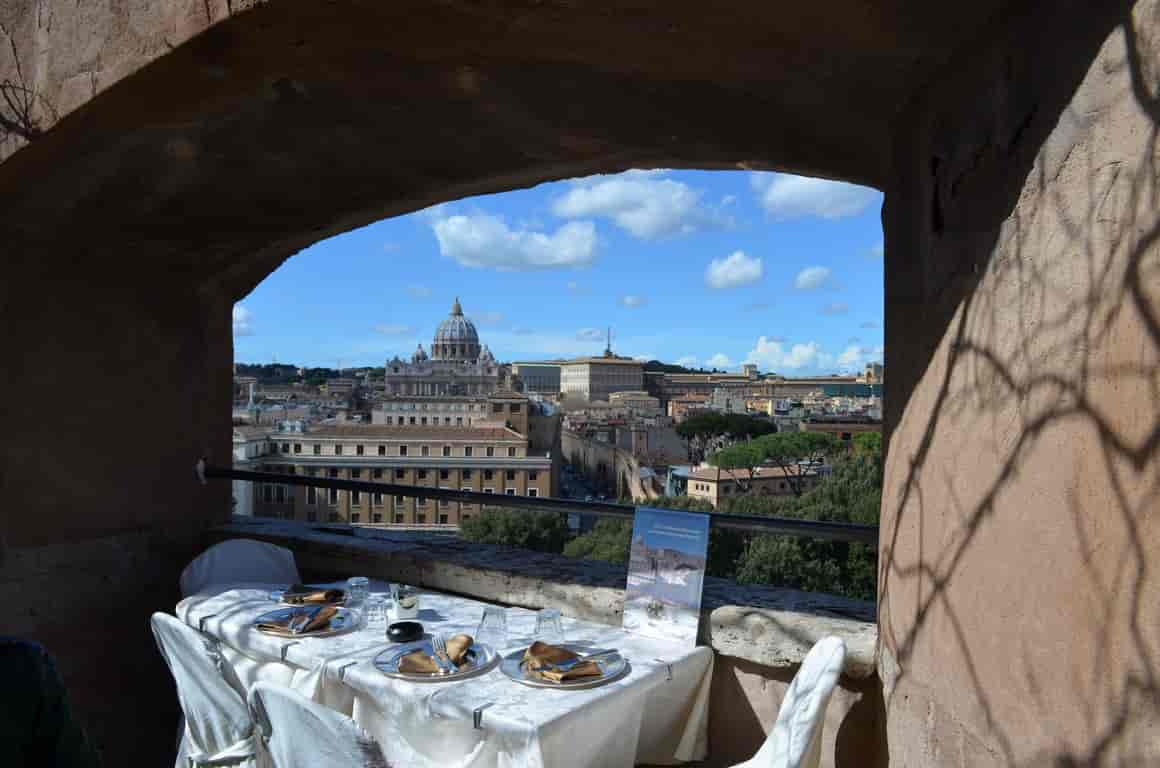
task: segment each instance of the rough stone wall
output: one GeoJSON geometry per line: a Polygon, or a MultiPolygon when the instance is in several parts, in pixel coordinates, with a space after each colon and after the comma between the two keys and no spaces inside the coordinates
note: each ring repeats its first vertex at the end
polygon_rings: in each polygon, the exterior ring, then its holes
{"type": "Polygon", "coordinates": [[[562,430],[561,447],[565,461],[574,462],[583,474],[596,482],[598,487],[606,487],[609,494],[616,498],[626,496],[636,499],[654,498],[658,494],[654,488],[641,482],[639,461],[629,451],[614,445],[584,438],[578,434],[567,430],[562,430]]]}
{"type": "Polygon", "coordinates": [[[1160,553],[1160,243],[1160,2],[1038,3],[1001,17],[923,91],[897,119],[894,178],[886,188],[888,442],[880,559],[880,655],[891,765],[1135,765],[1160,763],[1160,585],[1155,564],[1160,553]]]}

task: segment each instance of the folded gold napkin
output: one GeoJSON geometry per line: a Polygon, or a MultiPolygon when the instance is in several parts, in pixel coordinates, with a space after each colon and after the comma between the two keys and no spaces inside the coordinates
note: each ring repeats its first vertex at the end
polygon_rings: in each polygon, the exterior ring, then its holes
{"type": "Polygon", "coordinates": [[[556,683],[568,680],[603,675],[600,665],[593,661],[580,662],[565,670],[554,669],[553,665],[562,664],[576,660],[579,656],[570,650],[538,641],[535,641],[524,653],[524,666],[542,678],[556,683]]]}
{"type": "Polygon", "coordinates": [[[268,631],[291,634],[307,633],[324,629],[329,625],[330,621],[337,613],[338,609],[333,606],[324,606],[296,633],[291,633],[290,625],[302,615],[301,611],[294,612],[282,619],[263,622],[256,625],[258,629],[268,631]]]}
{"type": "MultiPolygon", "coordinates": [[[[441,670],[435,659],[422,650],[418,649],[400,658],[397,671],[410,674],[436,674],[441,670]]],[[[468,662],[466,655],[473,642],[473,638],[466,634],[458,634],[446,640],[447,655],[454,666],[461,667],[468,662]]]]}
{"type": "Polygon", "coordinates": [[[283,602],[296,605],[307,604],[333,604],[341,602],[346,595],[342,589],[312,589],[300,584],[296,584],[289,587],[282,596],[283,602]]]}

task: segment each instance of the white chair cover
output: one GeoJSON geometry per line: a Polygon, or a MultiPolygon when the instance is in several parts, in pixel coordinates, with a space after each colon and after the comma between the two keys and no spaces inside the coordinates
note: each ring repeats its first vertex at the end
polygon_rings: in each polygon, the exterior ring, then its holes
{"type": "Polygon", "coordinates": [[[739,764],[734,768],[817,768],[820,763],[822,733],[826,709],[833,690],[841,674],[846,649],[843,641],[839,637],[829,636],[818,641],[807,655],[786,692],[773,728],[760,750],[749,760],[739,764]]]}
{"type": "Polygon", "coordinates": [[[270,543],[247,539],[230,539],[214,545],[191,561],[181,575],[180,584],[183,598],[205,591],[211,585],[237,584],[246,582],[290,585],[301,581],[292,551],[270,543]]]}
{"type": "Polygon", "coordinates": [[[253,719],[266,751],[272,759],[275,768],[388,768],[379,745],[351,719],[327,707],[309,700],[291,689],[258,681],[250,692],[249,703],[253,719]]]}
{"type": "Polygon", "coordinates": [[[256,766],[253,723],[246,705],[244,691],[220,652],[217,641],[191,628],[176,618],[162,613],[154,613],[151,620],[152,629],[160,651],[173,676],[185,722],[185,728],[175,764],[176,768],[195,766],[256,766]]]}

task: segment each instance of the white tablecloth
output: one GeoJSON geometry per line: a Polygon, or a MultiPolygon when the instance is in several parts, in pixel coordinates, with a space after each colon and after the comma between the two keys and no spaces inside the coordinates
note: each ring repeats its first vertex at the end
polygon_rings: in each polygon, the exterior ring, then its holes
{"type": "MultiPolygon", "coordinates": [[[[363,629],[328,638],[285,639],[261,634],[250,626],[256,616],[273,608],[267,593],[280,585],[247,585],[212,595],[196,595],[182,601],[177,608],[179,619],[220,639],[244,682],[264,679],[287,683],[304,695],[350,715],[377,739],[395,768],[435,766],[517,768],[603,766],[629,766],[635,763],[666,764],[702,759],[705,754],[712,653],[707,647],[687,648],[674,643],[628,634],[618,628],[564,618],[566,640],[594,648],[617,647],[630,662],[631,672],[614,683],[586,691],[561,691],[532,688],[513,682],[496,669],[482,676],[454,683],[412,683],[384,676],[370,661],[388,646],[382,630],[363,629]],[[473,711],[484,706],[481,729],[473,728],[473,711]]],[[[474,634],[486,603],[427,591],[422,594],[420,620],[428,631],[474,634]]],[[[510,649],[530,643],[535,623],[535,611],[507,609],[510,649]]],[[[372,582],[371,591],[386,591],[385,584],[372,582]]]]}

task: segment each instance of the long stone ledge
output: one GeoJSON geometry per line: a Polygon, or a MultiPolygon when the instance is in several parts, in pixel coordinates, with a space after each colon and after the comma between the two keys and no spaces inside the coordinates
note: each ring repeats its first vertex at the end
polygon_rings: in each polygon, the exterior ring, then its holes
{"type": "MultiPolygon", "coordinates": [[[[626,573],[624,565],[464,541],[453,534],[304,523],[267,518],[235,517],[232,523],[210,530],[210,541],[244,537],[267,541],[292,549],[302,570],[329,573],[356,573],[528,608],[557,608],[567,615],[613,625],[621,624],[626,573]]],[[[705,584],[699,641],[721,653],[774,669],[798,666],[814,642],[826,635],[839,635],[848,646],[844,675],[866,679],[875,673],[877,633],[874,604],[842,597],[780,588],[745,585],[709,576],[705,584]]]]}

